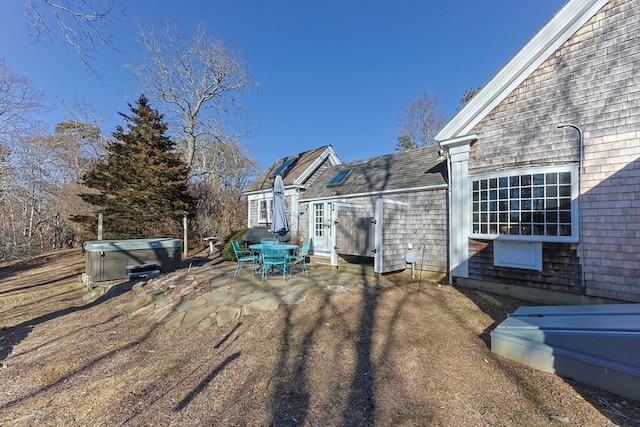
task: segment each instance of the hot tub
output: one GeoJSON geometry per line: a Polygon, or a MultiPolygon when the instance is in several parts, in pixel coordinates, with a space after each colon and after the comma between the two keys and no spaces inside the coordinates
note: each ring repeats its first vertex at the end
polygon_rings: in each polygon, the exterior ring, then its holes
{"type": "Polygon", "coordinates": [[[180,268],[182,247],[182,241],[178,239],[166,238],[156,238],[152,239],[100,240],[86,241],[83,246],[86,256],[86,280],[90,282],[96,282],[128,278],[127,265],[155,264],[159,266],[162,273],[171,272],[180,268]]]}

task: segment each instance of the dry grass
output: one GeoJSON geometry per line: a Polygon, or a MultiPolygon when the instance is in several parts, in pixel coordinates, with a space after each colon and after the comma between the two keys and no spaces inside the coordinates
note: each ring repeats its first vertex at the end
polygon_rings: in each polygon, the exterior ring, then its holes
{"type": "Polygon", "coordinates": [[[43,425],[112,426],[116,425],[325,426],[361,425],[400,426],[591,426],[632,425],[640,419],[640,404],[516,364],[492,354],[488,346],[488,332],[522,303],[514,299],[422,282],[420,288],[406,276],[393,277],[398,286],[385,290],[339,293],[319,292],[305,302],[255,317],[244,317],[234,324],[205,330],[172,328],[149,322],[146,317],[122,313],[117,307],[132,298],[130,292],[112,293],[92,303],[85,303],[79,277],[83,262],[77,250],[0,269],[0,363],[0,425],[24,426],[43,425]]]}

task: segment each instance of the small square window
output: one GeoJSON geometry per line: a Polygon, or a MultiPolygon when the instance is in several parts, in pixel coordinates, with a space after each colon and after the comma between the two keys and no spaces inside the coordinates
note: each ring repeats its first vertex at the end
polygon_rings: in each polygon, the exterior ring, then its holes
{"type": "Polygon", "coordinates": [[[335,186],[342,185],[346,180],[351,173],[353,169],[342,169],[344,170],[339,170],[332,178],[327,185],[328,186],[335,186]]]}
{"type": "Polygon", "coordinates": [[[280,174],[281,176],[285,174],[291,166],[292,166],[296,159],[294,158],[288,158],[290,159],[285,159],[280,166],[273,171],[270,175],[272,178],[280,174]]]}

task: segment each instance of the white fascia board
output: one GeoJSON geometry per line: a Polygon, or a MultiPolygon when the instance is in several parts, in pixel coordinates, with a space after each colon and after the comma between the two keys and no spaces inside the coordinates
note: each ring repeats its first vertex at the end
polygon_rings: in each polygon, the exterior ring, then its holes
{"type": "MultiPolygon", "coordinates": [[[[257,190],[252,192],[248,192],[244,193],[248,200],[252,200],[261,199],[265,198],[265,196],[272,197],[272,189],[267,189],[263,190],[257,190]]],[[[300,188],[304,188],[303,186],[295,185],[285,186],[285,195],[291,194],[293,192],[297,192],[300,188]]]]}
{"type": "Polygon", "coordinates": [[[259,191],[261,192],[257,192],[246,194],[246,196],[248,201],[261,200],[272,198],[272,191],[259,191]]]}
{"type": "Polygon", "coordinates": [[[294,180],[293,184],[298,186],[303,185],[314,172],[321,166],[324,161],[328,158],[331,164],[334,165],[340,164],[342,163],[336,154],[332,146],[328,146],[322,154],[295,180],[294,180]]]}
{"type": "Polygon", "coordinates": [[[442,184],[438,185],[419,187],[414,187],[406,189],[389,190],[377,192],[367,192],[344,195],[326,197],[322,197],[306,199],[300,198],[299,202],[331,201],[337,199],[348,199],[360,197],[372,197],[370,196],[380,197],[391,194],[407,193],[411,193],[420,191],[424,191],[444,189],[448,188],[447,184],[442,184]]]}
{"type": "Polygon", "coordinates": [[[472,142],[478,139],[480,137],[476,134],[469,134],[471,135],[466,135],[455,137],[450,139],[443,140],[438,142],[440,146],[449,150],[450,149],[462,146],[468,146],[472,142]]]}
{"type": "Polygon", "coordinates": [[[608,0],[570,0],[482,89],[471,100],[435,137],[436,141],[445,141],[468,133],[534,71],[606,4],[608,0]]]}
{"type": "Polygon", "coordinates": [[[385,203],[390,204],[402,206],[409,206],[409,203],[407,202],[390,199],[387,199],[383,197],[379,198],[381,199],[383,204],[385,203]]]}

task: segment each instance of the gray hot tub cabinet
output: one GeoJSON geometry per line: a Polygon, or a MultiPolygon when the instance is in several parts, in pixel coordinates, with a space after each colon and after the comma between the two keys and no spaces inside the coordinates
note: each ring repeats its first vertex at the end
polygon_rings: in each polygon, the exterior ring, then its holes
{"type": "Polygon", "coordinates": [[[491,332],[491,348],[494,353],[537,369],[573,379],[636,400],[640,400],[640,304],[602,304],[596,305],[521,307],[511,314],[491,332]]]}
{"type": "Polygon", "coordinates": [[[171,272],[180,268],[181,263],[182,241],[178,239],[166,238],[155,238],[153,239],[104,240],[86,241],[83,246],[86,258],[86,280],[90,282],[96,282],[128,278],[127,265],[158,264],[162,273],[171,272]]]}

